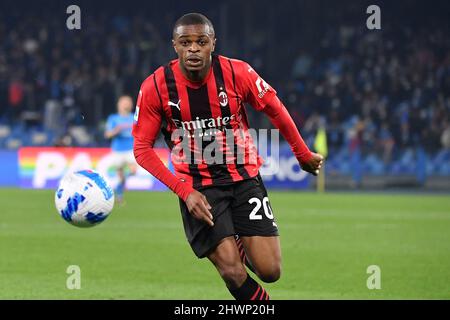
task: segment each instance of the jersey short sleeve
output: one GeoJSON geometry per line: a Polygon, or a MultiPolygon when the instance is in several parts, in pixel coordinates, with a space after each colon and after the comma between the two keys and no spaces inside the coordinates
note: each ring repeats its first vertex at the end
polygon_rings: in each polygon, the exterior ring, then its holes
{"type": "Polygon", "coordinates": [[[162,107],[160,101],[158,92],[153,78],[155,75],[153,74],[145,80],[142,84],[138,95],[135,113],[134,116],[133,129],[132,133],[135,139],[137,139],[143,142],[149,142],[152,146],[158,135],[162,120],[162,107]]]}
{"type": "Polygon", "coordinates": [[[244,98],[244,102],[251,104],[256,110],[261,111],[272,99],[276,95],[276,91],[261,77],[258,74],[248,63],[238,60],[233,60],[233,62],[236,66],[235,70],[236,70],[237,87],[240,89],[241,93],[244,98]]]}

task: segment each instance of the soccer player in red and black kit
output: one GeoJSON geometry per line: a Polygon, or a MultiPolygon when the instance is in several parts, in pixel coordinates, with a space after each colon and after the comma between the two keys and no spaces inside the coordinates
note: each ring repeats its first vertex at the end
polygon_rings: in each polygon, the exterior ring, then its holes
{"type": "Polygon", "coordinates": [[[138,98],[133,129],[135,157],[138,163],[178,195],[186,236],[195,254],[200,258],[207,257],[215,266],[233,297],[242,300],[269,300],[268,292],[247,273],[246,264],[263,282],[273,282],[279,279],[281,271],[281,254],[278,231],[269,202],[267,192],[258,172],[262,161],[251,138],[244,139],[249,128],[244,103],[248,103],[257,110],[265,113],[290,145],[303,170],[317,176],[324,157],[309,150],[286,109],[276,95],[276,91],[269,85],[245,62],[213,54],[216,42],[213,24],[204,16],[197,13],[183,15],[176,23],[173,30],[173,46],[179,58],[159,68],[142,83],[138,98]],[[168,170],[152,148],[160,130],[164,133],[166,141],[172,150],[171,155],[175,170],[175,175],[168,170]],[[206,141],[197,141],[199,136],[209,141],[216,139],[226,160],[213,163],[202,158],[197,162],[195,155],[208,147],[206,141]],[[226,132],[233,132],[233,143],[224,138],[226,132]],[[237,161],[237,150],[243,149],[243,161],[237,161]],[[174,151],[187,140],[189,149],[184,148],[174,151]],[[173,134],[181,130],[181,135],[173,134]]]}

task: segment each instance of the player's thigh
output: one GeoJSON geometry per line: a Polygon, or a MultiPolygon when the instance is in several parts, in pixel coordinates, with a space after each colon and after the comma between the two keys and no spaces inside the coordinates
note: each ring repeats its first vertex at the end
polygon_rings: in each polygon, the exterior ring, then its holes
{"type": "Polygon", "coordinates": [[[232,197],[232,190],[229,188],[213,187],[204,188],[199,190],[206,198],[211,207],[210,211],[213,216],[214,226],[210,227],[205,222],[194,217],[189,211],[185,202],[180,199],[180,206],[184,229],[188,241],[196,256],[200,258],[207,257],[218,245],[223,239],[232,236],[236,234],[233,223],[232,217],[232,213],[230,209],[230,204],[232,197]]]}
{"type": "Polygon", "coordinates": [[[215,249],[208,254],[208,259],[212,261],[215,266],[222,266],[233,265],[240,262],[240,258],[237,246],[233,236],[230,236],[225,238],[220,241],[215,249]]]}
{"type": "Polygon", "coordinates": [[[245,236],[241,237],[246,255],[259,278],[266,282],[273,282],[279,279],[281,274],[281,267],[282,259],[280,241],[278,236],[272,236],[268,237],[260,236],[245,236]]]}
{"type": "Polygon", "coordinates": [[[236,232],[242,239],[247,257],[257,274],[263,281],[270,282],[276,281],[280,277],[281,271],[281,253],[278,229],[268,195],[262,180],[258,175],[258,177],[242,182],[235,191],[235,200],[232,207],[233,215],[233,220],[236,232]]]}
{"type": "Polygon", "coordinates": [[[126,165],[126,159],[123,153],[115,151],[116,152],[113,152],[111,156],[112,160],[111,161],[111,165],[114,169],[114,170],[123,172],[124,168],[126,165]]]}
{"type": "Polygon", "coordinates": [[[136,174],[137,170],[137,164],[135,163],[128,163],[128,169],[131,175],[132,175],[136,174]]]}
{"type": "Polygon", "coordinates": [[[127,153],[126,158],[126,164],[131,174],[136,174],[137,170],[137,163],[134,156],[133,151],[131,151],[127,153]]]}
{"type": "Polygon", "coordinates": [[[246,278],[247,274],[245,269],[241,262],[238,249],[236,243],[234,236],[230,236],[221,240],[214,250],[210,252],[207,256],[208,258],[215,266],[224,280],[226,281],[229,286],[238,286],[244,282],[246,278]]]}

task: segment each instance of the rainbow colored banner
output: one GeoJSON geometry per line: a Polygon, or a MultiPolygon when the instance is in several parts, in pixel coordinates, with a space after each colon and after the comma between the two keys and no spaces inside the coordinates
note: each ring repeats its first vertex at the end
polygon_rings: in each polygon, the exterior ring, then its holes
{"type": "MultiPolygon", "coordinates": [[[[110,148],[73,148],[69,147],[65,148],[51,147],[25,147],[20,149],[18,153],[19,171],[19,182],[21,187],[37,189],[42,188],[56,188],[60,179],[66,172],[87,169],[93,169],[98,171],[106,178],[113,188],[114,188],[119,181],[114,168],[114,156],[110,148]]],[[[138,167],[137,173],[127,179],[126,189],[139,190],[168,190],[165,186],[141,167],[138,167]]],[[[165,165],[173,171],[170,161],[170,152],[166,149],[154,149],[165,165]]]]}

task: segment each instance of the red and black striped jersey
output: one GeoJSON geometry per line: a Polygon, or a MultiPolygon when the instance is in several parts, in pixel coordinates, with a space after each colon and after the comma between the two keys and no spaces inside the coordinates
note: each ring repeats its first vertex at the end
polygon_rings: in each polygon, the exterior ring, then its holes
{"type": "Polygon", "coordinates": [[[159,68],[143,82],[139,94],[136,108],[133,132],[135,139],[153,145],[161,129],[169,145],[172,149],[171,156],[176,176],[184,180],[195,188],[211,185],[220,185],[229,184],[256,176],[262,163],[253,139],[248,132],[249,124],[244,104],[248,103],[257,110],[263,110],[276,94],[275,90],[269,85],[245,62],[213,54],[210,71],[202,82],[192,82],[185,77],[180,68],[178,59],[172,61],[167,65],[159,68]],[[221,147],[214,150],[212,156],[222,161],[211,162],[205,155],[212,140],[221,147]],[[174,139],[174,131],[184,132],[183,136],[174,139]],[[178,148],[183,144],[189,148],[178,148]],[[217,158],[217,152],[223,153],[217,158]],[[229,138],[230,131],[232,142],[229,138]]]}

